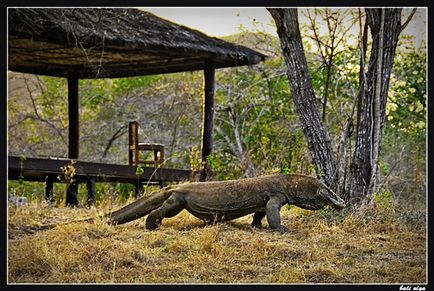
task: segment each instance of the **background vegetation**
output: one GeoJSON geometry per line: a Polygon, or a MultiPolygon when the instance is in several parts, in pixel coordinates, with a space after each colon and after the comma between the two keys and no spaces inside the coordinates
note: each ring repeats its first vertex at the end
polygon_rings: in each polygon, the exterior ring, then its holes
{"type": "MultiPolygon", "coordinates": [[[[310,174],[316,169],[311,162],[308,149],[293,104],[278,39],[263,32],[258,22],[256,32],[244,31],[241,26],[239,34],[228,36],[226,40],[249,46],[268,55],[268,60],[256,66],[223,69],[217,70],[216,85],[215,141],[214,154],[210,159],[219,180],[252,176],[273,172],[292,172],[310,174]]],[[[173,74],[115,79],[80,80],[81,158],[85,160],[127,164],[127,127],[129,121],[136,120],[140,123],[140,137],[143,142],[154,142],[166,144],[167,167],[190,168],[197,164],[202,118],[203,76],[202,71],[173,74]]],[[[399,40],[387,105],[387,121],[384,129],[380,159],[382,190],[390,190],[395,200],[423,204],[426,185],[425,173],[426,109],[426,43],[416,44],[412,36],[404,33],[399,40]]],[[[333,62],[327,62],[329,52],[323,42],[330,39],[330,31],[318,30],[318,26],[325,22],[324,13],[311,10],[299,10],[308,20],[301,25],[305,49],[316,95],[320,105],[326,93],[328,98],[325,110],[326,122],[336,148],[347,117],[353,112],[357,94],[360,53],[357,34],[351,27],[357,24],[357,9],[338,12],[343,20],[335,33],[333,62]],[[318,35],[311,37],[316,28],[318,35]]],[[[28,156],[67,156],[67,85],[65,79],[14,73],[9,72],[8,122],[8,154],[28,156]]],[[[11,182],[11,194],[44,196],[37,185],[25,183],[29,188],[17,187],[17,183],[11,182]]],[[[354,140],[350,140],[349,149],[354,145],[354,140]]]]}
{"type": "MultiPolygon", "coordinates": [[[[355,214],[320,211],[315,213],[295,208],[282,210],[283,222],[294,232],[285,236],[249,229],[250,218],[244,218],[228,224],[205,227],[186,212],[163,223],[162,230],[157,232],[146,231],[141,220],[115,229],[106,225],[88,225],[72,224],[30,236],[32,226],[75,219],[79,212],[85,217],[125,204],[134,192],[134,186],[116,183],[97,183],[96,209],[68,209],[48,206],[43,202],[44,184],[23,181],[9,181],[9,195],[26,196],[32,201],[23,208],[9,208],[9,280],[13,282],[425,282],[426,227],[426,113],[427,103],[426,80],[426,43],[416,44],[412,35],[400,36],[391,80],[380,157],[380,191],[376,194],[377,212],[355,214]]],[[[263,32],[260,23],[256,32],[244,31],[241,26],[239,34],[228,36],[227,40],[249,46],[270,56],[266,61],[253,67],[218,69],[216,75],[215,146],[210,162],[219,180],[255,176],[273,172],[315,174],[307,144],[295,112],[278,39],[263,32]]],[[[80,155],[83,160],[128,164],[127,138],[128,122],[135,120],[140,122],[140,141],[166,144],[166,167],[194,168],[198,165],[202,116],[203,72],[191,72],[164,75],[116,79],[80,80],[80,155]]],[[[20,156],[67,156],[67,85],[65,79],[30,75],[9,72],[8,113],[8,153],[20,156]]],[[[326,120],[334,145],[338,145],[346,118],[353,110],[357,95],[360,54],[357,33],[350,29],[355,23],[356,11],[350,11],[335,36],[340,40],[333,62],[327,63],[327,50],[318,45],[318,40],[328,40],[326,33],[312,39],[313,23],[306,22],[301,26],[308,63],[319,105],[327,93],[326,120]]],[[[55,183],[55,205],[62,206],[64,186],[55,183]]],[[[86,202],[84,185],[80,185],[79,196],[82,206],[86,202]]],[[[354,146],[354,138],[349,141],[349,148],[354,146]]],[[[318,15],[317,24],[324,20],[318,15]]]]}

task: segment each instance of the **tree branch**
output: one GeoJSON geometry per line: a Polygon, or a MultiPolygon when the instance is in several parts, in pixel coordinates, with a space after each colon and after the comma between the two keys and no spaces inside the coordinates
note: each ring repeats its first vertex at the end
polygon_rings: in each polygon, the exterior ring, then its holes
{"type": "Polygon", "coordinates": [[[415,8],[414,7],[411,13],[408,17],[406,21],[402,24],[400,29],[400,33],[404,30],[411,20],[415,14],[417,9],[415,8]]]}
{"type": "Polygon", "coordinates": [[[123,125],[115,132],[109,140],[105,149],[102,155],[103,160],[106,156],[107,156],[108,152],[112,145],[114,141],[123,135],[128,131],[124,130],[127,126],[128,125],[123,125]]]}
{"type": "Polygon", "coordinates": [[[64,144],[64,145],[68,145],[64,137],[59,129],[52,123],[48,120],[44,118],[40,115],[37,107],[35,97],[34,99],[33,93],[28,83],[28,79],[24,77],[24,80],[29,96],[31,100],[33,109],[35,116],[27,115],[25,115],[25,119],[31,118],[29,119],[31,119],[40,121],[47,124],[50,127],[55,130],[55,131],[59,136],[64,144]]]}

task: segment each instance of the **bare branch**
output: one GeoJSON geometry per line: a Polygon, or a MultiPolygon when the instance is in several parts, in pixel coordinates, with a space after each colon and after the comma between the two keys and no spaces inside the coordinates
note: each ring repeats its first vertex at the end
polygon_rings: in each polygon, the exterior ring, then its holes
{"type": "Polygon", "coordinates": [[[34,96],[27,79],[28,78],[24,78],[24,80],[29,96],[31,100],[33,109],[35,116],[29,115],[25,115],[25,119],[32,119],[40,121],[46,124],[54,130],[59,136],[64,144],[67,145],[66,141],[63,135],[59,129],[52,123],[48,120],[42,117],[39,112],[36,103],[37,103],[34,96]]]}
{"type": "Polygon", "coordinates": [[[46,124],[54,130],[61,139],[64,145],[67,146],[67,143],[62,133],[62,131],[53,124],[47,120],[39,117],[36,117],[32,115],[25,115],[23,121],[27,119],[37,120],[38,121],[42,122],[46,124]]]}
{"type": "Polygon", "coordinates": [[[127,125],[123,125],[115,132],[109,140],[105,149],[102,155],[103,160],[106,156],[107,156],[108,152],[112,145],[114,141],[123,135],[128,131],[124,130],[126,129],[127,125]]]}
{"type": "Polygon", "coordinates": [[[222,138],[226,141],[227,145],[230,149],[231,150],[233,155],[236,155],[236,151],[237,152],[235,144],[234,145],[228,135],[224,133],[222,129],[218,126],[217,125],[214,127],[217,132],[218,133],[220,134],[222,138]]]}
{"type": "Polygon", "coordinates": [[[36,104],[35,97],[34,99],[33,93],[29,85],[28,80],[25,76],[24,78],[24,80],[26,87],[26,88],[29,94],[30,100],[31,98],[32,105],[34,112],[38,119],[42,119],[40,115],[39,114],[36,104]]]}
{"type": "Polygon", "coordinates": [[[406,21],[401,25],[400,33],[404,30],[411,20],[415,14],[417,9],[415,8],[414,7],[411,13],[408,17],[406,21]]]}
{"type": "Polygon", "coordinates": [[[324,63],[327,63],[326,58],[326,57],[323,52],[321,45],[323,45],[322,44],[326,46],[328,45],[321,41],[317,31],[316,23],[314,19],[310,14],[309,10],[307,10],[309,21],[310,19],[311,27],[312,29],[314,34],[314,38],[311,38],[317,42],[320,53],[324,63]]]}

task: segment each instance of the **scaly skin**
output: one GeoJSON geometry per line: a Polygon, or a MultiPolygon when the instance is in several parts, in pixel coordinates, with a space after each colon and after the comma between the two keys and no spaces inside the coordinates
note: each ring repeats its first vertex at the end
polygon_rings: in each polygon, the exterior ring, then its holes
{"type": "Polygon", "coordinates": [[[309,210],[317,210],[327,205],[340,209],[346,206],[344,201],[325,185],[318,180],[309,176],[292,174],[288,175],[280,174],[266,176],[235,180],[208,182],[187,183],[167,187],[147,197],[143,197],[120,209],[105,216],[111,224],[121,224],[131,221],[149,214],[146,221],[146,227],[151,230],[155,229],[160,225],[163,218],[176,216],[181,210],[185,209],[193,215],[207,222],[227,221],[254,213],[252,227],[260,227],[262,219],[266,217],[270,228],[281,232],[285,232],[285,227],[281,225],[280,208],[287,203],[309,210]]]}

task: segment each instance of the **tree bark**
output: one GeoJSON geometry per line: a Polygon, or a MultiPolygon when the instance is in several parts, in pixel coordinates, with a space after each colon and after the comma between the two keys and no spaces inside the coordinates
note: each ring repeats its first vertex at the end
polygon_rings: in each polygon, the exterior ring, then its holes
{"type": "Polygon", "coordinates": [[[365,9],[367,19],[367,23],[370,29],[373,41],[366,79],[359,83],[367,89],[361,89],[360,91],[357,133],[355,150],[350,168],[350,172],[347,189],[350,203],[353,207],[357,208],[363,205],[372,205],[373,201],[373,190],[375,190],[376,168],[380,151],[380,144],[385,117],[385,110],[390,79],[394,58],[396,48],[401,27],[401,9],[384,9],[384,28],[381,36],[382,9],[374,8],[376,9],[365,9]]]}
{"type": "Polygon", "coordinates": [[[304,133],[307,138],[310,152],[316,167],[319,178],[332,188],[336,187],[337,178],[336,171],[336,156],[332,147],[328,131],[322,121],[321,115],[319,111],[308,68],[301,37],[298,23],[297,8],[282,9],[271,8],[267,9],[275,21],[281,45],[282,51],[287,67],[287,74],[291,87],[294,103],[302,125],[304,133]]]}
{"type": "Polygon", "coordinates": [[[345,191],[345,187],[346,183],[345,182],[347,174],[347,161],[348,153],[347,148],[348,144],[353,128],[353,121],[351,116],[349,116],[348,119],[344,125],[340,140],[338,152],[337,165],[337,180],[336,193],[347,202],[348,198],[345,191]]]}

